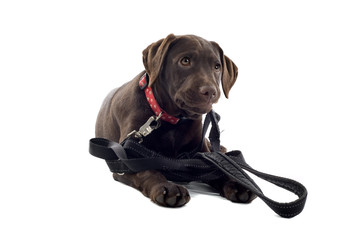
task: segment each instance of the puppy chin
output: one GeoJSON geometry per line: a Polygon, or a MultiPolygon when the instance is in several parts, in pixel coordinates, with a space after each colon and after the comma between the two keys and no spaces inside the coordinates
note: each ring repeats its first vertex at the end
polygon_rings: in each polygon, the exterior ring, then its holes
{"type": "Polygon", "coordinates": [[[190,119],[197,119],[203,115],[211,111],[212,107],[212,104],[208,103],[210,104],[187,105],[184,101],[179,101],[178,107],[181,109],[182,113],[183,116],[190,119]]]}

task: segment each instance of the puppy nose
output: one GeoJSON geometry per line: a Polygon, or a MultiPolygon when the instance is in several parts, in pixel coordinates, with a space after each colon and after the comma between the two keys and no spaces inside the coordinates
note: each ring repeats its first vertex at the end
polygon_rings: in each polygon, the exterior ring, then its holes
{"type": "Polygon", "coordinates": [[[200,95],[205,99],[203,100],[210,101],[211,101],[211,102],[215,100],[217,95],[217,91],[215,87],[213,86],[203,86],[199,88],[200,95]]]}

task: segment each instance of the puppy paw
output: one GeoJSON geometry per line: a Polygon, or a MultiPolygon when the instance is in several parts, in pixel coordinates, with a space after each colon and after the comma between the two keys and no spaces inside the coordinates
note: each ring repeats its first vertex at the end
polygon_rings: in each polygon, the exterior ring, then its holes
{"type": "Polygon", "coordinates": [[[249,203],[253,201],[257,196],[249,190],[244,187],[238,183],[233,181],[227,181],[223,186],[221,193],[222,196],[229,200],[233,202],[240,203],[249,203]]]}
{"type": "Polygon", "coordinates": [[[150,199],[157,204],[161,206],[168,207],[180,207],[184,205],[188,202],[190,201],[190,196],[186,188],[183,187],[179,185],[168,182],[164,183],[160,183],[154,186],[153,187],[150,193],[150,199]]]}

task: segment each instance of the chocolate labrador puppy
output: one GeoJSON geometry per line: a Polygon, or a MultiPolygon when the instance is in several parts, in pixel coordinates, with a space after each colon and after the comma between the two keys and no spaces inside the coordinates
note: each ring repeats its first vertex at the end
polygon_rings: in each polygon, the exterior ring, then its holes
{"type": "MultiPolygon", "coordinates": [[[[223,52],[217,43],[208,41],[197,36],[191,35],[178,36],[170,35],[148,46],[143,52],[143,63],[146,69],[129,82],[111,92],[104,101],[97,118],[96,127],[96,137],[106,138],[113,141],[122,142],[131,131],[138,130],[152,115],[158,115],[157,109],[164,113],[161,118],[162,126],[146,137],[142,144],[149,148],[169,157],[174,157],[183,152],[189,152],[200,144],[202,132],[202,115],[212,110],[212,104],[216,103],[220,96],[220,81],[226,98],[237,77],[237,67],[223,52]],[[148,85],[151,96],[146,95],[144,90],[139,87],[139,82],[146,71],[149,79],[148,85]],[[176,124],[177,120],[183,118],[188,119],[180,124],[176,124]],[[151,101],[157,101],[155,108],[151,101]],[[166,119],[176,120],[171,122],[166,119]]],[[[185,205],[190,199],[187,189],[182,186],[168,181],[159,171],[149,170],[133,174],[114,174],[114,179],[136,188],[158,205],[170,207],[179,207],[185,205]]],[[[248,203],[254,199],[254,194],[228,178],[224,178],[208,183],[219,191],[222,196],[234,202],[248,203]]],[[[202,147],[203,152],[210,151],[209,142],[205,141],[202,147]]]]}

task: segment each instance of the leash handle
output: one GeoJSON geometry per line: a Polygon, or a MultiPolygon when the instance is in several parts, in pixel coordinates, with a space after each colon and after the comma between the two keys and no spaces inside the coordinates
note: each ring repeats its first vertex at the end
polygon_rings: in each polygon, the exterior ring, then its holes
{"type": "Polygon", "coordinates": [[[224,154],[219,152],[215,153],[199,153],[202,157],[215,165],[228,176],[254,193],[261,199],[275,212],[282,217],[287,218],[291,218],[301,213],[305,205],[307,194],[306,188],[300,183],[291,179],[281,177],[261,172],[254,169],[246,163],[241,152],[239,151],[235,151],[224,154]],[[244,170],[246,170],[267,181],[291,192],[297,195],[298,199],[292,202],[285,203],[281,203],[273,200],[264,195],[260,188],[244,170]]]}
{"type": "Polygon", "coordinates": [[[287,178],[272,175],[258,171],[249,166],[245,161],[241,153],[241,157],[238,163],[243,169],[247,170],[257,176],[277,186],[293,193],[297,195],[298,199],[294,201],[286,203],[280,203],[273,200],[267,197],[262,193],[257,193],[258,196],[274,211],[281,216],[286,218],[290,218],[295,216],[302,212],[303,208],[304,209],[307,197],[307,190],[304,185],[294,180],[287,178]]]}

